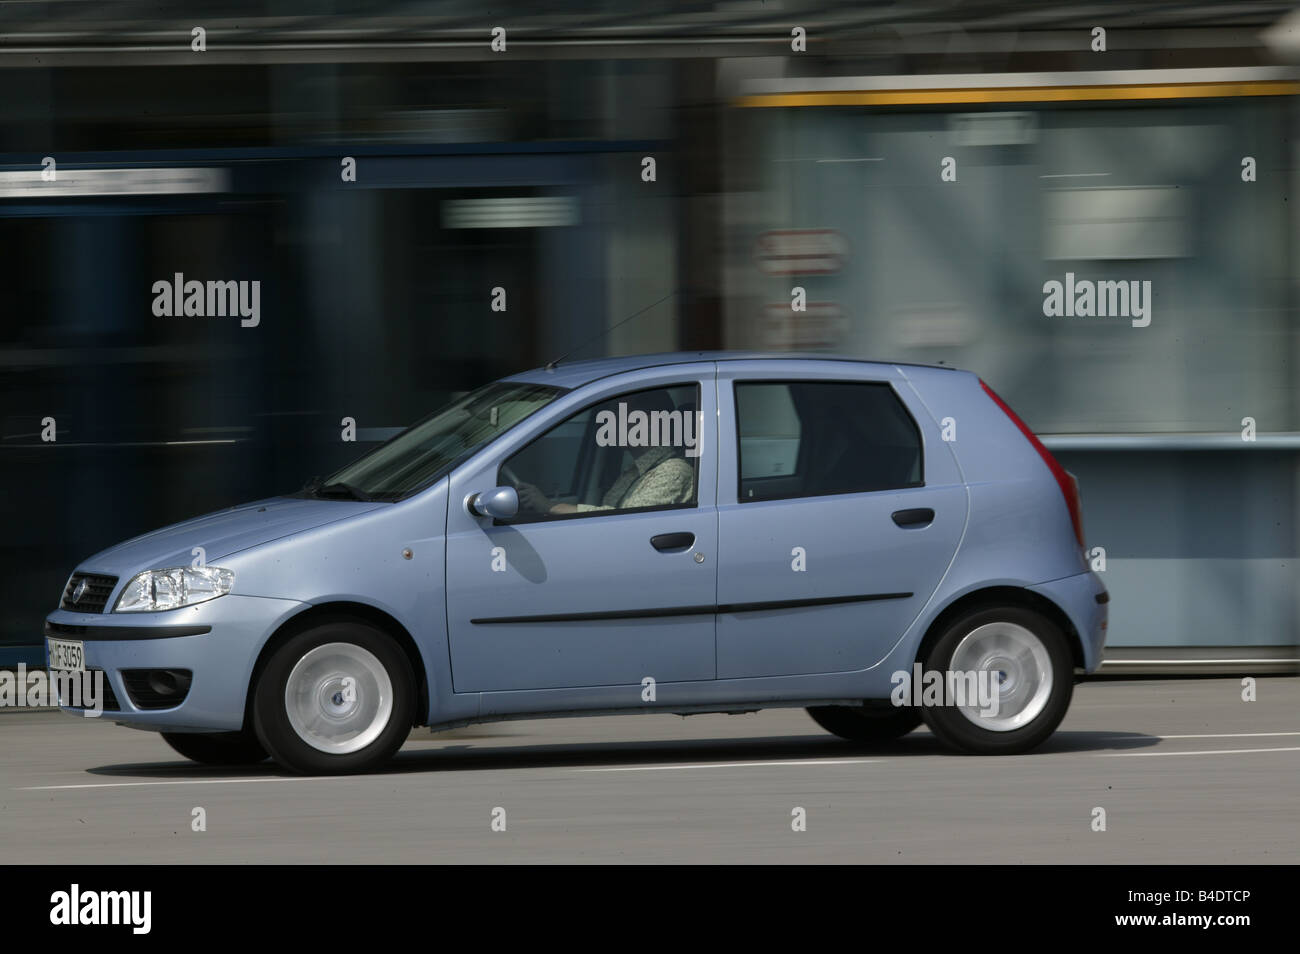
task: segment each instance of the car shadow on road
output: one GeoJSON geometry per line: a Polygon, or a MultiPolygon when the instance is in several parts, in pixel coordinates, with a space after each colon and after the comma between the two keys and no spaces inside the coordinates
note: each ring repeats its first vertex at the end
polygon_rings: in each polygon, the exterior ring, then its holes
{"type": "MultiPolygon", "coordinates": [[[[374,774],[398,774],[452,771],[489,771],[556,768],[590,768],[615,770],[664,765],[705,766],[712,763],[813,761],[832,759],[962,757],[925,730],[919,730],[897,740],[867,744],[849,742],[820,735],[773,736],[687,740],[605,741],[572,743],[484,744],[451,739],[440,745],[438,735],[414,734],[389,765],[374,774]]],[[[160,780],[211,780],[287,776],[271,762],[248,766],[212,768],[178,759],[165,762],[106,765],[86,770],[92,775],[160,780]]],[[[1134,749],[1158,745],[1160,738],[1140,733],[1060,731],[1034,751],[1018,757],[1134,749]]]]}

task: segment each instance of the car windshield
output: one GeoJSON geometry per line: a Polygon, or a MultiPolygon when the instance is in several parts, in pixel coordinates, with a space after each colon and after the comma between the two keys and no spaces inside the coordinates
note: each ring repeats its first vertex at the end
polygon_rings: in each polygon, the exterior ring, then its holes
{"type": "Polygon", "coordinates": [[[302,493],[310,496],[368,500],[397,500],[423,489],[460,461],[564,393],[559,388],[527,383],[496,382],[466,394],[446,407],[421,420],[371,452],[329,476],[312,481],[302,493]]]}

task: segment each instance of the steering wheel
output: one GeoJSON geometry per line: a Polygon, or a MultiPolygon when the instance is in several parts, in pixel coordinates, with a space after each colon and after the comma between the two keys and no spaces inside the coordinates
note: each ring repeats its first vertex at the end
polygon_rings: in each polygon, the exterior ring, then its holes
{"type": "MultiPolygon", "coordinates": [[[[505,480],[519,492],[525,484],[513,470],[508,466],[503,464],[499,470],[500,477],[505,480]]],[[[525,507],[524,503],[521,499],[520,506],[531,511],[533,507],[525,507]]]]}

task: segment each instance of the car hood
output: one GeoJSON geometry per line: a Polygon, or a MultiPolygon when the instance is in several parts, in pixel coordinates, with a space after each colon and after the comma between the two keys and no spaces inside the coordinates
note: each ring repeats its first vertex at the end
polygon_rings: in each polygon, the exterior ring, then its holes
{"type": "Polygon", "coordinates": [[[191,565],[195,559],[193,548],[202,546],[205,563],[215,565],[231,554],[299,532],[352,517],[388,505],[384,503],[329,499],[323,500],[277,497],[253,502],[188,520],[137,537],[104,550],[79,564],[78,570],[119,576],[123,583],[137,573],[150,569],[191,565]]]}

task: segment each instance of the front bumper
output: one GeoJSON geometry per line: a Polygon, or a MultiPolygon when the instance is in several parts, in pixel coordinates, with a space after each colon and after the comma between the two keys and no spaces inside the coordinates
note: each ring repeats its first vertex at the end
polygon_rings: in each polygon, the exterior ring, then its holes
{"type": "Polygon", "coordinates": [[[1083,668],[1086,673],[1094,673],[1101,664],[1103,648],[1107,634],[1109,597],[1105,586],[1096,572],[1088,572],[1028,587],[1032,591],[1036,592],[1050,600],[1063,610],[1079,634],[1083,656],[1083,668]]]}
{"type": "MultiPolygon", "coordinates": [[[[308,606],[297,601],[230,594],[190,607],[155,613],[117,613],[89,614],[58,610],[47,617],[49,636],[83,641],[86,668],[101,669],[119,709],[105,711],[102,718],[141,728],[172,731],[233,731],[243,727],[246,697],[255,661],[267,638],[286,620],[308,606]],[[134,702],[122,675],[122,670],[190,670],[193,678],[182,703],[170,708],[142,708],[134,702]]],[[[62,711],[84,715],[84,709],[61,705],[62,711]]]]}

